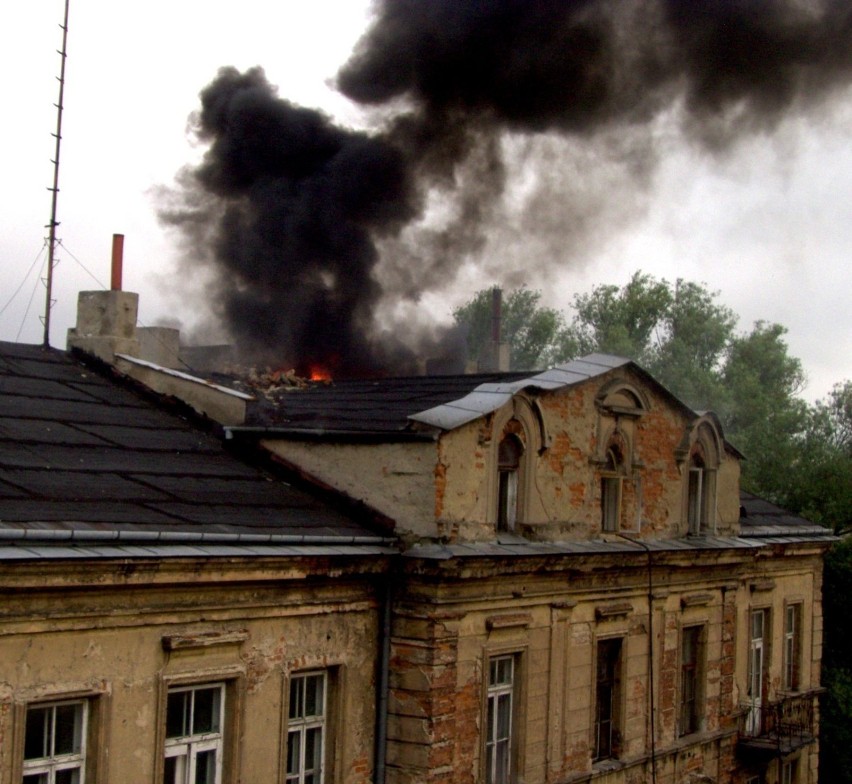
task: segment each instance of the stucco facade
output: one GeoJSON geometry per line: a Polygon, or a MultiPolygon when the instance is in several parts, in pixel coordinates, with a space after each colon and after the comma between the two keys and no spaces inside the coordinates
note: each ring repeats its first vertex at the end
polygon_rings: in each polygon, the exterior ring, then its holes
{"type": "Polygon", "coordinates": [[[374,582],[382,561],[374,559],[366,565],[335,563],[333,558],[183,559],[129,565],[127,561],[37,563],[0,567],[0,707],[0,782],[22,781],[27,707],[80,700],[86,707],[86,782],[163,782],[168,691],[189,686],[224,685],[222,782],[283,781],[286,769],[288,684],[295,673],[328,672],[326,780],[365,783],[373,780],[375,685],[379,608],[374,582]]]}
{"type": "MultiPolygon", "coordinates": [[[[369,383],[349,392],[343,384],[289,391],[273,401],[281,421],[233,425],[242,416],[226,405],[224,444],[192,429],[184,409],[164,415],[135,384],[104,367],[7,347],[0,354],[7,394],[0,398],[0,448],[9,460],[0,480],[0,783],[86,781],[324,784],[564,784],[593,781],[603,784],[816,784],[823,554],[832,537],[739,491],[739,456],[714,415],[693,413],[631,361],[597,355],[530,378],[513,377],[468,387],[464,377],[446,380],[462,397],[420,391],[416,379],[369,383]],[[430,400],[429,407],[411,406],[400,431],[381,418],[389,389],[398,413],[406,400],[430,400]],[[371,414],[365,426],[352,401],[371,414]]],[[[161,384],[156,366],[146,362],[144,375],[128,374],[160,394],[156,405],[172,406],[184,385],[202,386],[173,373],[161,384]]],[[[209,418],[232,393],[208,386],[185,402],[209,418]]],[[[257,401],[242,393],[248,416],[257,401]]]]}

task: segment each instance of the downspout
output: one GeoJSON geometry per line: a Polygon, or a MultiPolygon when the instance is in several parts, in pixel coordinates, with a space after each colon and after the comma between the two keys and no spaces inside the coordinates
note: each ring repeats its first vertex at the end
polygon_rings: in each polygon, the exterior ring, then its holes
{"type": "Polygon", "coordinates": [[[388,713],[390,653],[392,590],[392,576],[388,575],[383,589],[381,600],[381,609],[377,690],[377,705],[375,735],[374,766],[374,784],[385,784],[388,713]]]}
{"type": "Polygon", "coordinates": [[[655,716],[654,677],[653,610],[652,550],[645,543],[622,534],[616,534],[620,537],[643,548],[647,555],[647,590],[648,612],[648,663],[649,685],[649,703],[650,719],[649,723],[651,770],[651,784],[656,784],[657,780],[656,769],[655,716]]]}

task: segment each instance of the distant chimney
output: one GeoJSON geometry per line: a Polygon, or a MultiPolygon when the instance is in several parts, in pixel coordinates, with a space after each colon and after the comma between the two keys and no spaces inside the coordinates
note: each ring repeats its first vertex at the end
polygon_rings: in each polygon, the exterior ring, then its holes
{"type": "Polygon", "coordinates": [[[486,341],[485,345],[481,347],[478,365],[479,370],[485,372],[507,372],[510,368],[510,348],[508,343],[502,341],[502,290],[495,286],[492,290],[491,305],[491,326],[490,337],[486,341]]]}
{"type": "Polygon", "coordinates": [[[122,291],[122,286],[123,262],[124,234],[113,234],[112,241],[111,276],[111,291],[122,291]]]}
{"type": "Polygon", "coordinates": [[[497,344],[501,343],[501,331],[502,327],[501,323],[502,307],[502,290],[498,287],[493,287],[492,292],[491,323],[491,337],[492,343],[497,344]]]}

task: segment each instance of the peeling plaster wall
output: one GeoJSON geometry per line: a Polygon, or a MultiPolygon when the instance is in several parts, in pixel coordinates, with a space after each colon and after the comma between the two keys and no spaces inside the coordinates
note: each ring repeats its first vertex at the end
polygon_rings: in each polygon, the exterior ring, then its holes
{"type": "MultiPolygon", "coordinates": [[[[819,688],[818,649],[821,644],[818,579],[819,564],[808,548],[791,547],[771,560],[772,584],[766,579],[765,557],[752,551],[721,551],[695,562],[693,554],[658,554],[654,568],[650,619],[646,559],[640,555],[507,559],[482,558],[438,563],[409,559],[409,579],[399,594],[393,621],[388,784],[474,784],[485,780],[482,772],[489,657],[513,654],[516,664],[513,725],[517,734],[513,765],[518,780],[531,784],[589,781],[610,784],[642,784],[651,780],[648,636],[652,644],[657,784],[688,784],[706,777],[721,784],[743,784],[749,771],[734,752],[748,664],[748,631],[744,616],[756,583],[765,594],[764,600],[780,611],[786,601],[796,598],[807,605],[804,635],[809,644],[803,654],[802,693],[819,688]],[[620,719],[622,731],[618,759],[593,762],[597,642],[615,637],[622,640],[620,719]],[[679,731],[681,645],[684,628],[702,626],[701,705],[698,731],[686,736],[679,731]]],[[[799,751],[802,784],[815,784],[817,755],[813,745],[799,751]]],[[[781,671],[781,629],[773,629],[771,674],[777,681],[781,671]]]]}
{"type": "MultiPolygon", "coordinates": [[[[526,473],[522,475],[520,530],[526,536],[542,539],[594,539],[601,535],[599,466],[617,418],[600,412],[596,401],[602,387],[618,378],[642,391],[648,401],[647,411],[636,417],[618,416],[618,429],[629,448],[628,473],[622,483],[620,531],[644,536],[673,537],[686,535],[686,502],[688,463],[677,455],[692,424],[683,412],[638,377],[620,370],[589,382],[548,393],[536,393],[534,399],[540,411],[547,444],[538,437],[541,425],[530,420],[519,434],[526,447],[526,473]]],[[[440,531],[453,538],[469,540],[493,538],[496,515],[496,449],[507,421],[528,415],[514,402],[491,415],[441,435],[436,470],[436,509],[440,531]]],[[[732,534],[737,530],[739,517],[739,465],[736,456],[726,454],[716,473],[717,533],[732,534]]]]}
{"type": "Polygon", "coordinates": [[[341,569],[325,569],[324,577],[302,569],[300,580],[270,579],[270,574],[213,562],[187,565],[184,572],[150,581],[140,574],[129,578],[120,566],[103,564],[95,580],[69,563],[35,565],[29,578],[16,580],[15,565],[4,565],[0,577],[0,720],[0,783],[19,781],[26,703],[88,695],[96,734],[88,758],[99,762],[95,781],[157,782],[162,773],[165,696],[169,684],[225,682],[225,781],[276,782],[286,746],[287,677],[291,671],[321,668],[331,672],[330,717],[333,781],[367,784],[372,776],[378,612],[372,585],[341,569]],[[41,569],[41,586],[34,584],[41,569]]]}

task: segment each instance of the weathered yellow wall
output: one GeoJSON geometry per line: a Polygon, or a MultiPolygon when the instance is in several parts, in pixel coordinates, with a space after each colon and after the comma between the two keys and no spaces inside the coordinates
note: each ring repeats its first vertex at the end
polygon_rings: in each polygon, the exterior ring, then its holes
{"type": "Polygon", "coordinates": [[[171,681],[229,682],[226,698],[227,732],[237,733],[238,755],[229,782],[277,782],[285,748],[287,680],[290,671],[331,667],[338,678],[333,699],[334,775],[328,782],[370,782],[374,749],[376,644],[378,612],[370,584],[337,568],[296,569],[286,578],[287,565],[281,564],[281,578],[272,577],[277,565],[269,561],[256,569],[213,561],[170,565],[161,572],[151,561],[134,573],[124,564],[91,564],[81,572],[73,562],[54,564],[36,563],[23,575],[20,564],[3,565],[0,577],[0,737],[0,782],[11,784],[21,741],[25,703],[82,693],[89,694],[101,725],[101,748],[89,750],[102,756],[96,781],[152,783],[161,777],[165,687],[171,681]],[[200,644],[169,652],[164,649],[163,638],[176,635],[203,640],[225,634],[220,644],[200,644]]]}
{"type": "Polygon", "coordinates": [[[396,521],[399,533],[410,532],[419,537],[436,537],[434,474],[436,447],[434,442],[412,442],[375,445],[324,443],[276,440],[269,439],[262,442],[266,449],[310,475],[358,500],[362,501],[396,521]]]}

